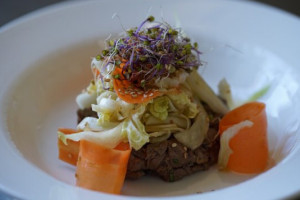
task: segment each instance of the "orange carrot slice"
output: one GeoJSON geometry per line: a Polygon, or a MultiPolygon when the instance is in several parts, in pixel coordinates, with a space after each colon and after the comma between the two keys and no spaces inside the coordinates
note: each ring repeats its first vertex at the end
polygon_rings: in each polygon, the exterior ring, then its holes
{"type": "Polygon", "coordinates": [[[107,148],[92,142],[81,140],[80,143],[80,148],[79,157],[77,165],[76,176],[77,180],[75,184],[81,187],[93,190],[115,194],[120,194],[124,181],[127,169],[128,162],[131,151],[128,144],[120,144],[114,149],[107,148]]]}
{"type": "MultiPolygon", "coordinates": [[[[58,142],[59,156],[58,154],[59,159],[72,165],[76,165],[78,159],[79,149],[79,142],[74,141],[70,140],[67,140],[67,145],[65,145],[58,137],[58,142]]],[[[78,132],[77,130],[71,129],[61,128],[57,130],[65,134],[70,134],[78,132]]]]}
{"type": "Polygon", "coordinates": [[[232,152],[229,156],[226,169],[241,173],[258,173],[263,171],[266,169],[268,161],[268,152],[267,129],[267,121],[265,109],[265,104],[257,102],[252,102],[243,105],[231,111],[224,116],[220,122],[219,127],[219,131],[221,135],[221,146],[222,144],[222,134],[226,134],[226,130],[228,130],[235,125],[248,120],[251,122],[251,126],[247,126],[240,128],[236,134],[231,138],[229,142],[229,146],[232,152]]]}
{"type": "Polygon", "coordinates": [[[126,80],[122,74],[122,68],[118,67],[117,66],[113,74],[114,77],[118,76],[120,78],[114,78],[113,83],[115,92],[116,92],[119,98],[127,102],[128,103],[143,103],[148,101],[156,97],[161,95],[161,94],[158,90],[152,89],[145,91],[133,86],[130,81],[126,80]]]}

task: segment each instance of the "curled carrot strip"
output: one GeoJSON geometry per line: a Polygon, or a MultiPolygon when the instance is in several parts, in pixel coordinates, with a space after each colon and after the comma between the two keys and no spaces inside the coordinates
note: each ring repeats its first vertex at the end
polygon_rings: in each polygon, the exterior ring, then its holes
{"type": "MultiPolygon", "coordinates": [[[[119,98],[127,102],[128,103],[143,103],[148,101],[156,97],[161,95],[161,94],[158,90],[152,89],[145,91],[140,89],[136,87],[129,81],[124,78],[122,74],[122,68],[117,67],[116,68],[113,74],[114,77],[118,77],[119,78],[114,78],[113,82],[115,92],[116,92],[119,98]]],[[[122,67],[122,63],[121,66],[122,67]]]]}
{"type": "Polygon", "coordinates": [[[116,148],[112,149],[104,147],[95,143],[84,140],[80,141],[80,149],[76,173],[76,185],[89,189],[104,192],[115,194],[120,194],[124,182],[127,169],[127,166],[131,150],[128,143],[123,143],[119,144],[116,148]]]}
{"type": "MultiPolygon", "coordinates": [[[[72,165],[76,165],[78,157],[79,149],[79,142],[74,141],[70,140],[67,140],[68,144],[67,145],[65,144],[58,138],[58,144],[59,156],[58,154],[59,159],[72,165]]],[[[78,132],[77,130],[73,129],[63,128],[58,129],[58,131],[66,134],[70,134],[78,132]]]]}
{"type": "Polygon", "coordinates": [[[219,131],[221,135],[221,140],[227,129],[241,122],[248,120],[252,122],[252,126],[243,127],[233,136],[229,142],[229,146],[232,152],[229,156],[227,165],[227,169],[233,171],[241,173],[258,173],[263,171],[266,169],[268,162],[268,152],[267,129],[267,121],[265,109],[265,104],[257,102],[252,102],[243,105],[231,111],[224,116],[220,122],[219,127],[219,131]]]}

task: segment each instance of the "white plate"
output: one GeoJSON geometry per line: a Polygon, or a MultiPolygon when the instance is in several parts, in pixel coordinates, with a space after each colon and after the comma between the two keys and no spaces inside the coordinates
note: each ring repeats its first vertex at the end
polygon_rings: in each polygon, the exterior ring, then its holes
{"type": "Polygon", "coordinates": [[[1,112],[0,125],[0,190],[23,199],[117,199],[150,198],[154,196],[173,196],[172,199],[182,198],[187,199],[282,199],[300,192],[300,175],[299,171],[300,161],[299,135],[300,85],[300,62],[299,58],[300,46],[300,20],[292,15],[254,3],[242,1],[200,1],[192,0],[183,2],[178,0],[156,1],[137,0],[127,1],[104,1],[66,2],[37,11],[0,28],[0,108],[1,112]],[[201,59],[207,63],[200,71],[205,78],[214,89],[221,78],[226,77],[231,85],[236,99],[243,100],[259,89],[270,84],[269,92],[260,100],[266,102],[269,124],[270,154],[277,163],[274,167],[256,177],[219,172],[214,168],[206,172],[196,174],[175,183],[165,183],[156,178],[147,177],[137,181],[126,181],[122,194],[118,197],[75,187],[74,168],[57,159],[56,132],[58,127],[76,127],[76,106],[74,98],[86,85],[91,77],[89,69],[91,58],[101,50],[104,39],[111,33],[115,34],[122,31],[122,25],[126,28],[139,25],[150,13],[173,24],[178,20],[186,32],[193,40],[197,41],[203,54],[201,59]],[[111,18],[114,13],[118,13],[120,20],[111,18]]]}

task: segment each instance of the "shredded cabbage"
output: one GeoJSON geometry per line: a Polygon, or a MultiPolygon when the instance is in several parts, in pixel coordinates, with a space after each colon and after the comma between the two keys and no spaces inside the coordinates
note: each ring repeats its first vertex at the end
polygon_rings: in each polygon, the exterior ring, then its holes
{"type": "MultiPolygon", "coordinates": [[[[156,79],[156,85],[160,88],[167,89],[171,88],[175,88],[179,86],[180,84],[185,82],[186,78],[190,75],[185,71],[183,70],[179,70],[174,73],[176,73],[174,77],[170,78],[171,77],[165,77],[161,79],[156,79]]],[[[169,67],[170,69],[168,70],[172,70],[172,66],[167,66],[167,68],[169,67]]]]}
{"type": "Polygon", "coordinates": [[[131,117],[125,119],[123,123],[122,130],[121,132],[124,137],[127,137],[131,147],[132,147],[136,150],[139,150],[142,146],[148,142],[149,142],[149,136],[146,132],[145,130],[145,126],[143,124],[140,119],[144,112],[145,112],[145,108],[146,106],[142,104],[142,105],[139,106],[135,112],[131,117]]]}
{"type": "Polygon", "coordinates": [[[79,108],[81,109],[90,108],[90,107],[92,104],[96,103],[96,97],[97,97],[96,93],[89,94],[88,92],[84,92],[80,94],[76,97],[76,102],[79,108]]]}
{"type": "Polygon", "coordinates": [[[107,129],[107,125],[103,127],[103,126],[99,125],[99,121],[97,118],[89,117],[85,118],[82,122],[78,124],[78,129],[83,131],[78,133],[70,134],[65,134],[61,132],[58,132],[58,137],[67,145],[67,138],[74,141],[78,141],[82,139],[94,142],[100,144],[109,148],[113,148],[121,142],[128,141],[133,149],[138,150],[149,141],[149,136],[146,132],[143,124],[140,119],[143,114],[144,114],[146,106],[142,104],[134,110],[131,111],[132,115],[128,117],[120,123],[117,124],[113,122],[109,121],[111,128],[107,129]]]}
{"type": "Polygon", "coordinates": [[[87,140],[99,144],[108,148],[113,148],[117,146],[120,142],[126,141],[126,139],[125,135],[121,134],[120,134],[122,129],[123,123],[123,122],[115,127],[114,128],[99,132],[87,131],[71,134],[65,134],[61,132],[58,132],[58,138],[62,140],[63,143],[67,145],[67,139],[73,140],[74,141],[87,140]]]}
{"type": "Polygon", "coordinates": [[[167,132],[164,133],[160,132],[162,133],[158,136],[152,136],[152,134],[150,134],[150,143],[158,143],[168,139],[171,135],[171,133],[167,132]]]}
{"type": "Polygon", "coordinates": [[[152,115],[157,118],[161,120],[165,120],[168,116],[169,100],[169,98],[165,96],[161,96],[154,99],[152,103],[149,104],[149,110],[152,115]]]}
{"type": "Polygon", "coordinates": [[[173,113],[171,112],[165,120],[161,120],[155,117],[150,114],[144,114],[143,117],[143,124],[144,122],[146,132],[149,134],[150,143],[154,143],[163,141],[167,139],[171,136],[171,134],[178,132],[182,132],[190,128],[191,121],[189,118],[182,114],[178,113],[179,112],[173,113]]]}
{"type": "Polygon", "coordinates": [[[109,91],[103,91],[97,98],[97,104],[93,104],[92,106],[92,110],[98,113],[98,122],[100,126],[108,128],[112,128],[115,124],[120,122],[129,116],[135,105],[127,103],[120,99],[118,97],[116,93],[109,91]]]}
{"type": "Polygon", "coordinates": [[[169,113],[168,117],[164,120],[160,120],[156,118],[151,115],[144,116],[144,123],[146,127],[150,125],[154,126],[155,125],[171,124],[175,124],[176,126],[184,129],[188,129],[190,126],[190,119],[184,115],[177,112],[175,113],[169,113]]]}
{"type": "MultiPolygon", "coordinates": [[[[146,131],[151,133],[152,132],[157,132],[155,133],[160,134],[161,132],[166,133],[164,132],[170,133],[174,133],[184,131],[184,129],[179,127],[175,124],[169,123],[171,124],[159,125],[147,125],[146,127],[146,131]]],[[[152,134],[151,134],[152,136],[154,135],[152,134]]]]}
{"type": "Polygon", "coordinates": [[[97,93],[97,86],[94,81],[91,81],[89,85],[88,85],[86,89],[87,93],[91,94],[96,93],[97,93]]]}
{"type": "Polygon", "coordinates": [[[77,130],[88,131],[102,131],[106,129],[98,124],[98,119],[93,117],[85,117],[77,126],[77,130]]]}
{"type": "Polygon", "coordinates": [[[199,111],[197,104],[191,101],[191,97],[189,97],[185,92],[181,92],[178,94],[168,94],[168,96],[172,102],[175,107],[177,108],[179,113],[183,113],[185,115],[189,118],[195,118],[199,111]]]}

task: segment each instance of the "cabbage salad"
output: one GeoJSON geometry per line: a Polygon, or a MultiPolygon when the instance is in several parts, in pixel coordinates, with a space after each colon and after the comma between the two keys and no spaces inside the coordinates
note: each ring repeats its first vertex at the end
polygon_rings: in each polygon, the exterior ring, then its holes
{"type": "Polygon", "coordinates": [[[106,41],[106,49],[92,59],[91,68],[93,75],[93,79],[83,92],[77,96],[76,101],[80,109],[91,109],[97,113],[97,117],[86,117],[77,125],[78,133],[68,134],[58,133],[59,138],[66,144],[68,140],[78,141],[83,139],[97,143],[109,148],[114,148],[121,142],[129,142],[131,148],[138,150],[148,143],[157,143],[172,137],[189,148],[194,149],[200,146],[206,137],[209,127],[210,113],[225,114],[228,110],[227,105],[218,97],[197,72],[198,67],[201,66],[200,55],[197,43],[193,43],[179,28],[173,28],[165,22],[156,22],[154,17],[150,16],[138,27],[127,30],[119,39],[106,41]],[[208,114],[206,107],[212,111],[208,114]]]}

